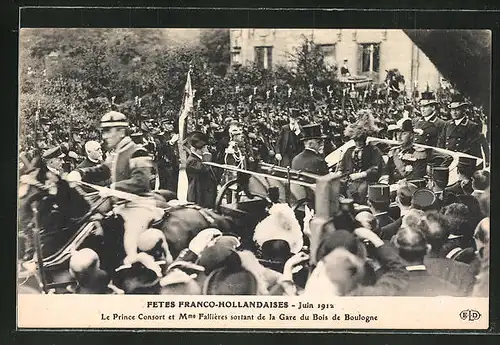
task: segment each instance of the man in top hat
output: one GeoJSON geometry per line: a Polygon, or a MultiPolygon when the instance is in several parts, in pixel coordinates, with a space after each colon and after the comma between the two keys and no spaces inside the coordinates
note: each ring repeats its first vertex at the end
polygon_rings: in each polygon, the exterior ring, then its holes
{"type": "Polygon", "coordinates": [[[386,166],[386,175],[389,183],[395,183],[400,180],[405,179],[408,181],[422,180],[426,174],[427,162],[428,160],[426,150],[423,148],[416,147],[413,142],[414,138],[414,129],[410,118],[401,119],[398,123],[400,145],[390,150],[388,154],[388,160],[386,166]]]}
{"type": "MultiPolygon", "coordinates": [[[[91,167],[76,169],[67,176],[68,181],[80,181],[84,178],[103,181],[110,179],[110,188],[137,195],[146,195],[151,189],[150,181],[152,169],[152,160],[148,153],[142,146],[135,144],[127,133],[129,126],[128,118],[123,114],[115,111],[110,111],[101,118],[100,125],[107,148],[113,152],[104,163],[91,167]]],[[[140,234],[148,228],[148,223],[162,216],[159,209],[134,202],[130,202],[117,208],[116,212],[124,218],[124,244],[125,254],[129,257],[137,256],[137,242],[140,234]]]]}
{"type": "Polygon", "coordinates": [[[328,173],[328,168],[326,162],[323,157],[324,141],[327,136],[322,134],[321,125],[317,124],[303,126],[303,136],[301,139],[303,142],[305,147],[303,151],[293,158],[291,168],[295,170],[299,170],[320,175],[324,175],[328,173]]]}
{"type": "Polygon", "coordinates": [[[475,158],[467,157],[459,157],[459,161],[457,166],[458,180],[453,184],[447,187],[445,190],[452,193],[457,196],[462,195],[471,195],[473,191],[472,182],[472,177],[475,171],[476,171],[477,161],[475,158]]]}
{"type": "Polygon", "coordinates": [[[377,183],[380,177],[384,167],[384,163],[381,151],[374,145],[367,144],[367,136],[375,134],[378,130],[374,123],[374,119],[370,110],[362,110],[358,112],[358,121],[347,126],[344,132],[344,135],[354,140],[356,146],[347,149],[338,165],[337,172],[338,175],[348,174],[349,181],[345,181],[343,188],[348,198],[352,199],[359,204],[366,204],[366,198],[368,189],[368,185],[377,183]]]}
{"type": "Polygon", "coordinates": [[[465,101],[463,97],[459,95],[454,95],[451,102],[448,106],[451,112],[452,119],[446,122],[440,134],[437,146],[453,151],[466,153],[476,157],[482,157],[481,148],[481,129],[480,125],[470,120],[466,115],[466,109],[469,104],[465,101]]]}
{"type": "MultiPolygon", "coordinates": [[[[292,169],[319,175],[326,175],[328,172],[328,168],[323,156],[324,144],[324,140],[327,136],[323,135],[320,124],[313,124],[302,127],[304,137],[301,138],[304,144],[304,150],[293,158],[291,165],[292,169]]],[[[311,205],[314,205],[315,196],[312,190],[294,184],[290,186],[293,194],[300,195],[304,192],[311,205]]]]}
{"type": "Polygon", "coordinates": [[[376,184],[368,186],[368,203],[370,207],[372,213],[377,220],[380,229],[394,222],[394,219],[391,218],[388,213],[390,204],[390,189],[388,185],[384,184],[376,184]]]}
{"type": "Polygon", "coordinates": [[[301,152],[303,148],[301,140],[303,133],[301,126],[299,124],[299,109],[290,109],[288,117],[289,123],[281,128],[278,138],[275,150],[275,157],[276,159],[282,167],[286,167],[290,165],[292,160],[297,154],[301,152]]]}
{"type": "Polygon", "coordinates": [[[454,196],[451,192],[445,191],[448,184],[449,176],[449,167],[431,166],[430,169],[430,177],[428,187],[435,194],[439,208],[443,207],[445,205],[453,202],[454,196]]]}
{"type": "Polygon", "coordinates": [[[210,166],[203,164],[203,162],[212,160],[212,155],[208,150],[208,138],[203,132],[193,132],[190,137],[190,143],[191,147],[190,154],[186,162],[186,172],[188,179],[187,201],[193,202],[202,207],[210,208],[214,208],[217,194],[217,178],[213,170],[210,166]]]}
{"type": "Polygon", "coordinates": [[[444,126],[445,121],[440,118],[437,111],[437,106],[438,104],[433,93],[429,91],[424,91],[419,101],[419,105],[421,113],[421,117],[414,123],[415,130],[418,135],[416,136],[415,141],[417,143],[437,147],[438,138],[441,131],[444,126]]]}

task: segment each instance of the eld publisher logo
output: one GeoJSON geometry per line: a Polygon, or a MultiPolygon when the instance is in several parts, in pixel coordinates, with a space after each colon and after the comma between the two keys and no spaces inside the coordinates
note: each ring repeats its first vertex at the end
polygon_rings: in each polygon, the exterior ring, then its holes
{"type": "Polygon", "coordinates": [[[474,310],[471,310],[467,309],[469,310],[464,310],[460,312],[460,318],[465,321],[475,321],[480,319],[481,315],[478,311],[474,310]]]}

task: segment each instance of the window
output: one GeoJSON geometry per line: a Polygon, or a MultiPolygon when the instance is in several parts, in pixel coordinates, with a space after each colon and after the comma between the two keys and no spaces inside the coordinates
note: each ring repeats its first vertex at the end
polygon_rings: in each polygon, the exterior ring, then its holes
{"type": "Polygon", "coordinates": [[[240,56],[241,48],[239,47],[234,47],[231,52],[231,61],[232,65],[237,66],[241,65],[240,56]]]}
{"type": "Polygon", "coordinates": [[[366,73],[379,72],[380,62],[380,43],[367,43],[365,44],[360,44],[359,49],[360,47],[360,64],[361,62],[360,71],[362,73],[366,73]]]}
{"type": "Polygon", "coordinates": [[[335,45],[333,44],[323,44],[319,45],[319,48],[323,54],[324,58],[324,63],[327,67],[331,67],[335,66],[336,62],[335,45]]]}
{"type": "Polygon", "coordinates": [[[255,47],[255,60],[254,60],[258,68],[267,69],[272,69],[272,48],[274,47],[255,47]]]}

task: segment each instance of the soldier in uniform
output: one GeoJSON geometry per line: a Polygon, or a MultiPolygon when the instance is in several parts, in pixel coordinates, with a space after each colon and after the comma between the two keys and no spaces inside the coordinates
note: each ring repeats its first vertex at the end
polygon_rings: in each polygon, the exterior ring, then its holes
{"type": "Polygon", "coordinates": [[[440,118],[437,111],[437,106],[438,104],[433,93],[428,91],[422,93],[422,96],[419,102],[421,112],[421,116],[414,124],[415,132],[418,134],[415,139],[416,143],[437,147],[438,138],[443,127],[444,127],[445,121],[440,118]]]}
{"type": "Polygon", "coordinates": [[[344,132],[345,136],[349,137],[355,141],[355,146],[347,149],[337,167],[336,175],[341,175],[348,174],[348,180],[344,180],[342,186],[343,192],[356,203],[361,204],[366,204],[366,198],[368,189],[368,185],[377,183],[380,177],[384,167],[384,163],[381,151],[374,145],[367,144],[367,137],[378,132],[378,128],[375,126],[373,117],[371,111],[367,110],[362,110],[357,113],[358,117],[358,121],[347,126],[344,132]]]}
{"type": "Polygon", "coordinates": [[[388,183],[396,183],[400,180],[405,179],[410,182],[414,181],[423,180],[426,174],[427,162],[427,154],[424,148],[415,147],[413,143],[414,137],[414,129],[410,119],[406,118],[398,121],[399,133],[399,137],[401,145],[390,150],[388,154],[388,160],[386,166],[387,175],[383,175],[388,178],[388,183]]]}
{"type": "Polygon", "coordinates": [[[446,122],[440,134],[437,146],[443,148],[453,151],[458,152],[466,153],[476,157],[481,157],[481,130],[480,125],[472,121],[466,116],[465,109],[468,105],[460,95],[455,95],[448,107],[451,109],[452,120],[446,122]]]}
{"type": "MultiPolygon", "coordinates": [[[[94,180],[111,180],[110,188],[137,195],[148,195],[151,189],[150,182],[152,166],[152,160],[147,151],[139,145],[135,144],[127,133],[129,122],[124,114],[114,111],[110,111],[101,118],[100,124],[102,131],[102,136],[106,143],[107,149],[113,150],[104,163],[93,167],[79,168],[72,172],[65,178],[69,181],[81,181],[83,176],[94,180]]],[[[150,204],[139,204],[135,202],[129,202],[116,208],[115,212],[124,218],[124,248],[126,257],[124,261],[129,262],[137,253],[137,242],[140,235],[148,228],[148,224],[152,221],[161,218],[163,211],[155,206],[153,197],[150,204]]]]}

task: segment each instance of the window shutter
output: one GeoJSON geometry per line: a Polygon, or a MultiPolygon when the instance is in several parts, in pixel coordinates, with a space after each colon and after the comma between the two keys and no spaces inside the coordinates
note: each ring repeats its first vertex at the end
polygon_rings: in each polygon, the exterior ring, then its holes
{"type": "Polygon", "coordinates": [[[363,71],[363,46],[362,44],[358,44],[357,51],[357,70],[358,74],[361,74],[363,71]]]}
{"type": "Polygon", "coordinates": [[[378,43],[373,45],[374,49],[373,57],[374,61],[373,62],[373,71],[378,73],[379,71],[380,73],[380,43],[378,43]]]}
{"type": "Polygon", "coordinates": [[[267,47],[267,69],[271,70],[272,68],[272,59],[273,47],[267,47]]]}

